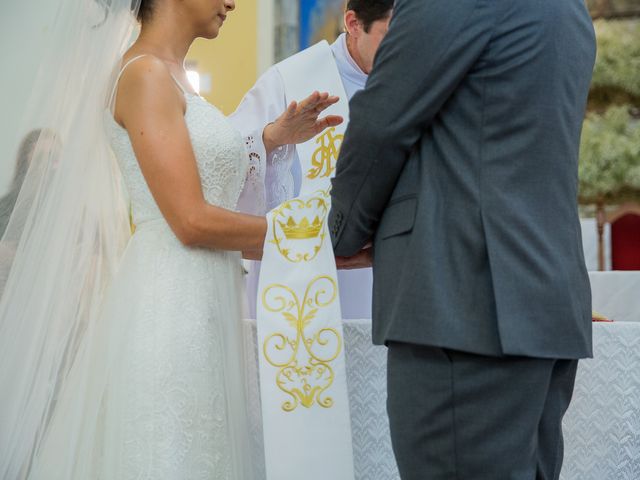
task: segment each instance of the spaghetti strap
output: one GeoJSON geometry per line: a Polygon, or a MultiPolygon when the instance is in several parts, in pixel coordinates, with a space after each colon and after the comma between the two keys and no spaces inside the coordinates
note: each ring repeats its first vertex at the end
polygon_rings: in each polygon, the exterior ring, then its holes
{"type": "Polygon", "coordinates": [[[136,56],[126,62],[121,69],[116,80],[116,85],[124,71],[130,64],[139,59],[143,57],[147,56],[147,54],[143,54],[136,56]]]}
{"type": "MultiPolygon", "coordinates": [[[[125,63],[120,70],[115,80],[114,84],[113,89],[110,96],[108,105],[111,106],[114,100],[117,89],[118,83],[126,68],[135,61],[139,59],[148,55],[149,54],[142,54],[132,58],[125,63]]],[[[170,75],[178,87],[185,95],[191,93],[187,91],[187,90],[169,70],[170,75]]]]}
{"type": "Polygon", "coordinates": [[[172,78],[177,85],[183,93],[184,94],[191,94],[188,91],[178,80],[171,72],[169,72],[172,78]]]}
{"type": "Polygon", "coordinates": [[[111,107],[114,100],[117,89],[118,84],[121,77],[125,70],[130,64],[139,59],[146,56],[146,54],[143,54],[136,56],[129,60],[123,65],[118,74],[115,80],[113,88],[111,94],[109,98],[108,106],[111,107]]]}

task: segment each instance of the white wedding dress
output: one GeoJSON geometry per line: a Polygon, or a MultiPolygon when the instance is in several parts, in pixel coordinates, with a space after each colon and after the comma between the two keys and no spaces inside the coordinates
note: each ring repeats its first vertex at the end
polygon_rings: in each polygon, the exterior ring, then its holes
{"type": "MultiPolygon", "coordinates": [[[[94,396],[100,404],[98,425],[85,425],[78,429],[88,442],[94,442],[92,466],[73,473],[78,480],[235,480],[249,478],[249,462],[241,317],[242,281],[240,253],[185,247],[176,237],[163,217],[146,183],[135,156],[127,133],[108,112],[106,120],[107,134],[120,166],[129,195],[135,229],[105,301],[101,331],[94,335],[91,373],[97,377],[94,396]],[[102,375],[104,388],[99,387],[102,375]]],[[[195,154],[205,198],[211,204],[233,210],[243,186],[248,164],[242,138],[221,112],[202,98],[183,90],[186,102],[185,119],[195,154]]],[[[69,411],[64,399],[75,395],[69,392],[62,395],[55,408],[48,438],[36,459],[32,478],[47,478],[55,468],[57,445],[56,438],[65,438],[60,433],[77,419],[82,423],[83,411],[69,411]]]]}

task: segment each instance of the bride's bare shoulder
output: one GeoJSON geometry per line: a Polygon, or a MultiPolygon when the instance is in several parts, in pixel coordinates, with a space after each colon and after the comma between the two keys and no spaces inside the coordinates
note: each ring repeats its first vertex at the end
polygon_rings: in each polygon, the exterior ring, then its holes
{"type": "Polygon", "coordinates": [[[149,54],[142,55],[128,52],[123,59],[123,70],[117,87],[115,115],[117,121],[122,124],[126,123],[126,118],[132,112],[143,110],[157,112],[162,111],[171,112],[176,110],[180,112],[184,111],[184,99],[177,87],[168,67],[161,59],[149,54]]]}
{"type": "Polygon", "coordinates": [[[128,53],[123,59],[122,65],[123,65],[119,83],[119,93],[123,93],[129,90],[138,90],[142,88],[154,88],[157,84],[157,88],[170,87],[175,88],[169,69],[165,63],[157,57],[149,54],[137,54],[128,53]]]}

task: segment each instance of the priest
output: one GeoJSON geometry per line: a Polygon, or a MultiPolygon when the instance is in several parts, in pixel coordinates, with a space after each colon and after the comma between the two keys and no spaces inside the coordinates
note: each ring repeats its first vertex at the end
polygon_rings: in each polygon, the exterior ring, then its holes
{"type": "MultiPolygon", "coordinates": [[[[393,8],[393,0],[348,0],[344,17],[345,32],[331,45],[322,42],[275,65],[265,72],[244,98],[238,108],[231,116],[231,120],[244,136],[251,163],[248,177],[238,207],[243,212],[261,215],[299,194],[303,178],[308,173],[302,171],[297,145],[310,140],[315,134],[305,135],[295,129],[295,121],[287,121],[309,105],[319,105],[318,110],[325,108],[315,92],[308,99],[292,98],[287,88],[287,77],[299,76],[301,81],[309,82],[308,92],[327,90],[323,84],[313,85],[314,68],[322,68],[324,56],[328,57],[339,84],[339,91],[329,91],[330,94],[344,97],[339,100],[344,103],[364,87],[377,50],[387,31],[393,8]]],[[[339,271],[340,296],[343,318],[371,318],[372,275],[370,268],[339,271]]],[[[250,315],[255,318],[259,266],[258,262],[251,264],[247,282],[250,315]]],[[[329,144],[328,157],[338,158],[339,140],[329,144]]],[[[336,165],[328,165],[322,172],[329,174],[336,165]]],[[[335,123],[335,115],[329,121],[321,126],[326,127],[335,123]]],[[[344,266],[358,267],[357,262],[351,265],[347,261],[344,266]]]]}

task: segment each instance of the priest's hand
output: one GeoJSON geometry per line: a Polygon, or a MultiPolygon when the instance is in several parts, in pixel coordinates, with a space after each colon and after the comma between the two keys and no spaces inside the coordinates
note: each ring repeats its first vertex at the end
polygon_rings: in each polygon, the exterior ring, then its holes
{"type": "Polygon", "coordinates": [[[336,265],[339,270],[348,270],[366,268],[372,267],[373,255],[372,256],[373,250],[372,248],[363,248],[360,252],[353,256],[349,257],[344,257],[336,256],[336,265]]]}
{"type": "Polygon", "coordinates": [[[327,128],[339,125],[343,122],[343,117],[335,115],[328,115],[319,119],[321,113],[329,107],[339,101],[339,97],[330,95],[326,92],[320,93],[316,91],[300,102],[291,102],[286,111],[273,122],[266,126],[263,131],[263,141],[268,154],[277,148],[284,145],[293,145],[306,142],[320,133],[327,128]]]}

